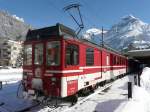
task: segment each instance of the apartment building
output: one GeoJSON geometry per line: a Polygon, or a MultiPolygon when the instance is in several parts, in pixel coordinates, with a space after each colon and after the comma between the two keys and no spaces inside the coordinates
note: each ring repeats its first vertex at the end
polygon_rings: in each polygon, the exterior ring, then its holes
{"type": "Polygon", "coordinates": [[[22,58],[21,56],[20,56],[22,52],[22,42],[20,41],[16,41],[5,39],[0,39],[0,66],[14,66],[12,67],[16,66],[20,66],[16,64],[18,64],[18,61],[22,61],[17,59],[22,58]]]}

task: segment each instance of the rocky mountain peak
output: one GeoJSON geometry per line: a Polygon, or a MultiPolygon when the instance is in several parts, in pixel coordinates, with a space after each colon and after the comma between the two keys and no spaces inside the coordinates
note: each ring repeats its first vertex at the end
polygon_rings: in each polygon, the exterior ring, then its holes
{"type": "MultiPolygon", "coordinates": [[[[146,23],[145,23],[138,18],[135,17],[131,15],[130,15],[122,18],[121,19],[117,24],[113,25],[111,29],[107,32],[106,36],[106,40],[105,41],[114,48],[118,50],[121,50],[125,48],[129,48],[128,47],[131,43],[135,45],[133,46],[136,46],[134,42],[135,41],[139,41],[138,46],[140,42],[145,41],[150,41],[150,39],[148,35],[150,34],[148,33],[150,29],[149,25],[146,23]]],[[[142,46],[141,48],[143,48],[142,46]]]]}
{"type": "MultiPolygon", "coordinates": [[[[115,49],[121,51],[125,49],[126,49],[130,50],[128,46],[134,46],[131,48],[138,49],[142,49],[150,47],[148,45],[150,42],[150,25],[146,23],[145,23],[138,18],[137,18],[132,15],[128,15],[121,18],[120,21],[113,25],[104,35],[104,42],[115,49]]],[[[100,35],[95,35],[94,37],[93,35],[91,41],[96,40],[96,41],[99,40],[95,38],[100,38],[100,35]]],[[[86,30],[89,31],[91,30],[86,30]]]]}
{"type": "Polygon", "coordinates": [[[127,21],[135,20],[139,19],[135,17],[131,14],[126,16],[125,16],[121,18],[122,20],[127,21]]]}
{"type": "Polygon", "coordinates": [[[32,27],[24,22],[23,18],[19,18],[18,16],[9,14],[8,12],[4,11],[0,11],[0,38],[3,38],[15,40],[19,39],[24,40],[26,34],[29,28],[30,28],[32,27]]]}

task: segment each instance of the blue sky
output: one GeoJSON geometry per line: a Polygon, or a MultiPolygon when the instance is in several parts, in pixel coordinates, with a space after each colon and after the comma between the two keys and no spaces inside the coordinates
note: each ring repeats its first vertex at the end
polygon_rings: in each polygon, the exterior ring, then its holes
{"type": "Polygon", "coordinates": [[[70,27],[75,28],[76,28],[76,25],[69,15],[62,10],[63,7],[71,3],[79,3],[82,5],[81,8],[81,12],[83,16],[83,19],[85,26],[86,29],[94,27],[100,28],[103,26],[108,29],[109,28],[115,23],[119,21],[121,17],[131,14],[136,17],[140,18],[141,20],[145,22],[150,23],[150,13],[149,15],[150,7],[150,0],[0,0],[0,10],[5,10],[9,12],[10,14],[14,14],[20,17],[24,18],[25,22],[32,25],[33,27],[38,28],[42,27],[49,26],[56,24],[57,22],[62,23],[70,27]]]}

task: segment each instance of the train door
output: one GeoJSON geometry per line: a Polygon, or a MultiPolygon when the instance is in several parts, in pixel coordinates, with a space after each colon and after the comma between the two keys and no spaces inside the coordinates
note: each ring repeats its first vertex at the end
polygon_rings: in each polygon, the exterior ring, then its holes
{"type": "Polygon", "coordinates": [[[78,70],[79,66],[79,45],[67,42],[66,43],[66,54],[65,59],[66,57],[65,62],[65,66],[67,70],[72,71],[72,74],[71,72],[69,73],[68,74],[66,78],[67,84],[67,94],[68,96],[74,94],[75,94],[78,89],[78,83],[79,73],[75,72],[74,71],[78,70]],[[70,75],[73,74],[73,76],[70,75]]]}
{"type": "Polygon", "coordinates": [[[101,55],[102,57],[101,56],[102,62],[101,61],[102,69],[102,76],[104,80],[109,80],[110,78],[110,72],[109,68],[110,64],[110,57],[108,52],[104,50],[103,50],[101,55]]]}
{"type": "Polygon", "coordinates": [[[110,57],[109,53],[106,53],[106,59],[105,64],[106,66],[104,70],[106,77],[107,75],[106,80],[109,80],[111,78],[110,69],[110,57]]]}
{"type": "Polygon", "coordinates": [[[44,50],[44,44],[42,43],[35,43],[33,49],[33,58],[34,56],[33,61],[33,69],[34,77],[32,81],[32,88],[36,89],[37,90],[42,90],[43,89],[42,74],[43,76],[44,67],[44,63],[43,65],[44,59],[44,52],[43,54],[44,50]]]}
{"type": "Polygon", "coordinates": [[[48,41],[46,44],[46,59],[45,63],[46,67],[46,72],[48,75],[47,74],[45,78],[44,76],[44,82],[45,88],[46,88],[49,95],[54,96],[59,96],[60,94],[60,90],[61,92],[60,87],[61,83],[60,82],[60,76],[62,75],[61,72],[62,74],[61,69],[61,41],[57,41],[58,40],[54,41],[48,41]]]}
{"type": "Polygon", "coordinates": [[[114,75],[114,69],[113,71],[114,67],[113,69],[114,63],[114,59],[113,54],[110,54],[110,74],[111,78],[112,78],[116,77],[114,75]]]}

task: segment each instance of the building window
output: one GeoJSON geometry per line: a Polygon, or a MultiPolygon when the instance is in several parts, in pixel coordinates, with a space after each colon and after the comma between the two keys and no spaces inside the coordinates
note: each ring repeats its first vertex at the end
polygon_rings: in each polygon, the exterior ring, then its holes
{"type": "Polygon", "coordinates": [[[6,42],[4,42],[3,45],[8,45],[8,43],[6,42]]]}
{"type": "Polygon", "coordinates": [[[36,44],[34,50],[34,64],[38,65],[42,65],[43,63],[43,44],[36,44]]]}
{"type": "Polygon", "coordinates": [[[86,51],[86,65],[89,66],[94,65],[94,52],[93,48],[87,48],[86,51]]]}
{"type": "Polygon", "coordinates": [[[67,44],[66,49],[66,64],[69,65],[78,65],[79,63],[79,47],[77,45],[71,44],[67,44]]]}
{"type": "Polygon", "coordinates": [[[13,50],[17,50],[17,48],[15,47],[13,47],[13,50]]]}
{"type": "Polygon", "coordinates": [[[25,45],[24,50],[24,65],[32,65],[32,45],[25,45]]]}
{"type": "Polygon", "coordinates": [[[47,65],[50,66],[55,66],[60,65],[60,42],[58,41],[51,41],[53,42],[48,42],[47,45],[46,58],[47,56],[46,60],[47,58],[47,65]]]}

